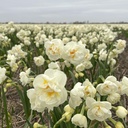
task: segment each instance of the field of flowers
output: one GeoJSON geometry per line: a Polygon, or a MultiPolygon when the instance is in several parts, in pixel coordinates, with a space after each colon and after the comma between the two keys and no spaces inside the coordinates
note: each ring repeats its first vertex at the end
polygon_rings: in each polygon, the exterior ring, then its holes
{"type": "MultiPolygon", "coordinates": [[[[0,99],[0,127],[3,128],[80,128],[78,127],[87,128],[128,128],[128,107],[126,102],[128,101],[128,75],[124,73],[121,77],[117,77],[117,68],[119,73],[121,73],[118,65],[120,64],[119,58],[127,46],[128,32],[128,25],[102,25],[90,24],[84,25],[58,24],[14,24],[12,21],[7,24],[0,24],[0,90],[1,94],[0,99]]],[[[125,61],[126,59],[124,55],[125,61]]]]}

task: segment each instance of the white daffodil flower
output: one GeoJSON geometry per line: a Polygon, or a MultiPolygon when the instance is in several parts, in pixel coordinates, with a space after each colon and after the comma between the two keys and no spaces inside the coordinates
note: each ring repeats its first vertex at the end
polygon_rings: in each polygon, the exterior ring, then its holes
{"type": "Polygon", "coordinates": [[[6,73],[6,68],[1,68],[0,66],[0,85],[7,77],[5,73],[6,73]]]}
{"type": "Polygon", "coordinates": [[[84,92],[83,91],[84,87],[80,85],[82,85],[83,84],[79,82],[77,83],[76,84],[72,90],[70,92],[69,104],[72,108],[76,108],[78,106],[82,103],[82,99],[84,96],[84,92]]]}
{"type": "Polygon", "coordinates": [[[44,73],[37,76],[36,77],[33,82],[34,89],[29,89],[27,92],[28,97],[30,100],[31,106],[33,110],[42,111],[43,111],[45,107],[47,107],[49,111],[53,109],[53,107],[56,107],[65,102],[67,98],[67,92],[64,86],[65,86],[67,79],[66,75],[61,71],[53,69],[47,69],[44,73]],[[30,94],[32,93],[35,93],[35,95],[30,94]],[[38,107],[35,106],[39,105],[38,106],[38,107]],[[40,109],[41,108],[43,109],[40,109]]]}
{"type": "Polygon", "coordinates": [[[60,70],[60,66],[59,62],[52,62],[48,64],[48,67],[51,69],[56,69],[60,70]]]}
{"type": "Polygon", "coordinates": [[[119,95],[121,94],[114,92],[116,93],[112,93],[108,95],[107,100],[109,102],[112,104],[114,104],[120,101],[121,96],[119,95]]]}
{"type": "Polygon", "coordinates": [[[111,107],[111,103],[110,103],[106,101],[97,101],[94,99],[90,97],[87,97],[86,102],[86,104],[88,108],[87,115],[90,120],[92,120],[105,121],[106,119],[111,117],[112,115],[111,110],[110,112],[111,107]]]}
{"type": "Polygon", "coordinates": [[[53,39],[53,40],[45,42],[44,46],[46,50],[46,53],[50,60],[56,60],[60,59],[63,52],[63,48],[64,46],[63,42],[59,39],[53,39]]]}
{"type": "Polygon", "coordinates": [[[87,98],[85,97],[90,97],[94,98],[96,93],[96,89],[95,88],[92,84],[87,78],[83,83],[82,85],[84,88],[84,97],[87,98]]]}
{"type": "Polygon", "coordinates": [[[118,91],[118,87],[116,78],[114,76],[110,76],[106,78],[104,82],[105,83],[101,83],[97,85],[96,89],[100,94],[101,95],[106,95],[114,93],[118,91]]]}
{"type": "Polygon", "coordinates": [[[39,57],[34,57],[34,61],[37,66],[40,66],[44,64],[45,60],[43,57],[44,56],[37,56],[39,57]]]}
{"type": "Polygon", "coordinates": [[[72,118],[71,120],[74,125],[84,128],[87,128],[87,119],[84,115],[80,114],[75,114],[72,118]]]}
{"type": "Polygon", "coordinates": [[[125,76],[123,76],[122,80],[120,82],[119,90],[120,94],[123,94],[121,95],[126,94],[128,97],[128,78],[125,76]]]}
{"type": "Polygon", "coordinates": [[[123,48],[123,51],[126,46],[126,41],[124,40],[119,39],[118,41],[117,39],[117,43],[115,45],[118,50],[122,50],[123,48]]]}
{"type": "Polygon", "coordinates": [[[86,49],[84,45],[76,42],[68,42],[64,47],[64,51],[62,55],[63,59],[64,59],[70,62],[70,63],[75,65],[75,66],[80,64],[81,63],[85,61],[89,61],[91,59],[92,55],[90,53],[89,49],[86,49]]]}
{"type": "Polygon", "coordinates": [[[24,86],[32,81],[31,80],[29,77],[30,72],[30,68],[28,69],[24,72],[20,72],[20,75],[19,73],[20,80],[23,86],[24,86]]]}

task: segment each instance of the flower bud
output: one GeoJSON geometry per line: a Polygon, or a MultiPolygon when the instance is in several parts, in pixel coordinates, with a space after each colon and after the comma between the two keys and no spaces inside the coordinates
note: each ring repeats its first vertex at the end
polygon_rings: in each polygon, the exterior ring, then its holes
{"type": "Polygon", "coordinates": [[[82,77],[85,75],[81,72],[79,72],[79,76],[82,77]]]}
{"type": "Polygon", "coordinates": [[[79,76],[79,74],[77,73],[75,73],[75,78],[78,78],[79,76]]]}
{"type": "Polygon", "coordinates": [[[70,67],[72,65],[67,61],[65,60],[64,62],[67,67],[70,67]]]}
{"type": "Polygon", "coordinates": [[[116,111],[116,115],[120,118],[125,118],[128,113],[128,111],[122,106],[118,106],[116,111]]]}
{"type": "Polygon", "coordinates": [[[83,71],[85,69],[85,65],[82,63],[76,66],[76,71],[79,72],[83,71]]]}
{"type": "Polygon", "coordinates": [[[47,64],[51,63],[50,62],[50,60],[46,60],[47,64]]]}
{"type": "Polygon", "coordinates": [[[73,114],[74,110],[74,109],[69,106],[69,104],[65,106],[64,109],[65,112],[69,112],[69,113],[73,114]]]}
{"type": "Polygon", "coordinates": [[[108,101],[112,104],[114,104],[120,101],[120,94],[116,93],[111,93],[113,94],[108,95],[107,100],[108,101]]]}
{"type": "Polygon", "coordinates": [[[71,117],[74,112],[74,109],[69,106],[69,104],[65,106],[64,109],[65,113],[61,116],[64,117],[66,122],[70,121],[71,117]]]}
{"type": "Polygon", "coordinates": [[[49,128],[45,125],[40,125],[37,121],[35,124],[34,122],[33,128],[49,128]]]}
{"type": "Polygon", "coordinates": [[[65,122],[66,122],[70,121],[72,114],[70,112],[66,112],[61,116],[65,118],[65,122]]]}
{"type": "Polygon", "coordinates": [[[4,92],[7,92],[7,88],[4,88],[4,92]]]}
{"type": "Polygon", "coordinates": [[[109,125],[108,125],[104,128],[113,128],[109,125]]]}
{"type": "Polygon", "coordinates": [[[119,122],[116,122],[115,127],[116,128],[124,128],[124,126],[121,122],[117,121],[119,122]]]}
{"type": "Polygon", "coordinates": [[[11,83],[13,81],[11,79],[7,79],[7,83],[11,83]]]}
{"type": "Polygon", "coordinates": [[[36,122],[35,124],[34,122],[33,128],[43,128],[43,126],[36,122]]]}
{"type": "Polygon", "coordinates": [[[12,83],[7,83],[6,85],[6,89],[7,88],[12,86],[12,83]]]}

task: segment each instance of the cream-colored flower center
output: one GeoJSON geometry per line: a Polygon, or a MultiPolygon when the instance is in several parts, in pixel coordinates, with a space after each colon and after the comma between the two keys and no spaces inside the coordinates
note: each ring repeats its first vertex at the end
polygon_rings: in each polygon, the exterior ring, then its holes
{"type": "Polygon", "coordinates": [[[104,89],[108,90],[109,88],[109,86],[107,85],[105,85],[104,89]]]}
{"type": "Polygon", "coordinates": [[[75,57],[75,53],[77,52],[77,49],[74,49],[70,51],[70,57],[73,58],[75,57]]]}
{"type": "Polygon", "coordinates": [[[86,86],[84,90],[85,95],[89,95],[90,94],[89,89],[88,91],[89,86],[86,86]]]}
{"type": "Polygon", "coordinates": [[[46,88],[43,88],[43,92],[45,92],[49,98],[50,97],[51,97],[55,95],[58,96],[58,92],[55,91],[49,87],[48,82],[46,79],[44,79],[43,84],[47,85],[46,88]]]}
{"type": "Polygon", "coordinates": [[[89,58],[89,54],[88,52],[85,56],[85,59],[88,59],[89,58]]]}
{"type": "Polygon", "coordinates": [[[49,46],[49,51],[53,52],[51,53],[53,54],[60,53],[60,49],[59,48],[54,45],[56,44],[51,44],[50,48],[49,46]]]}
{"type": "Polygon", "coordinates": [[[44,78],[43,84],[48,84],[48,81],[45,79],[44,78]]]}
{"type": "Polygon", "coordinates": [[[101,106],[98,106],[94,108],[95,110],[95,115],[98,117],[102,117],[103,116],[103,112],[101,110],[101,106]]]}

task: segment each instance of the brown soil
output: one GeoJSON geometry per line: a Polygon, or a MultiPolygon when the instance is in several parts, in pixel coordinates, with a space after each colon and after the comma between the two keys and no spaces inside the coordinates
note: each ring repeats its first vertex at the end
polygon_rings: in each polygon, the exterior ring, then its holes
{"type": "Polygon", "coordinates": [[[119,81],[123,76],[127,76],[128,78],[128,39],[127,41],[127,45],[123,53],[119,55],[118,60],[118,65],[117,69],[115,73],[115,75],[119,81]]]}

